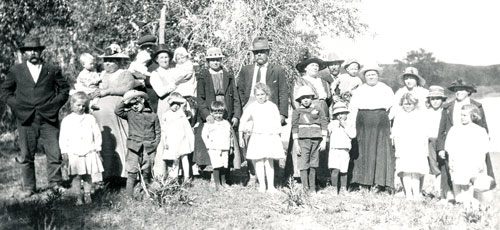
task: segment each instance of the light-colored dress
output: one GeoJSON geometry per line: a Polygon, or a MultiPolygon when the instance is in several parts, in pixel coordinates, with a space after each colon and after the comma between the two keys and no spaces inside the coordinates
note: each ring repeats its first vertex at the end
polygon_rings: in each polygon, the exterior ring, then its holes
{"type": "Polygon", "coordinates": [[[396,172],[427,174],[429,173],[429,168],[427,156],[428,156],[428,130],[425,124],[425,112],[417,110],[409,112],[403,111],[397,114],[394,120],[392,131],[392,136],[394,140],[396,152],[395,151],[396,159],[396,172]]]}
{"type": "Polygon", "coordinates": [[[194,151],[194,134],[186,116],[183,109],[179,108],[175,113],[171,110],[167,111],[163,116],[163,126],[161,126],[163,143],[165,143],[168,147],[163,150],[162,155],[162,160],[176,160],[181,156],[186,155],[194,151]]]}
{"type": "MultiPolygon", "coordinates": [[[[101,132],[95,118],[91,115],[85,114],[80,115],[75,113],[71,113],[62,120],[59,141],[59,145],[62,153],[68,153],[68,174],[73,175],[86,175],[101,174],[104,170],[103,165],[98,155],[101,150],[101,142],[102,144],[101,132]]],[[[94,175],[92,178],[96,178],[94,175]]]]}
{"type": "Polygon", "coordinates": [[[276,105],[269,101],[262,103],[255,101],[244,110],[241,118],[240,131],[246,131],[242,129],[250,129],[251,136],[248,145],[246,159],[257,160],[267,158],[278,159],[285,158],[285,154],[283,148],[280,135],[281,129],[281,120],[279,111],[276,105]],[[253,123],[251,129],[248,126],[247,122],[251,120],[253,123]]]}
{"type": "Polygon", "coordinates": [[[213,168],[219,168],[221,167],[228,168],[228,155],[231,144],[231,127],[230,123],[226,120],[222,120],[220,121],[215,121],[212,123],[205,123],[201,135],[207,149],[210,158],[211,164],[213,168]]]}
{"type": "Polygon", "coordinates": [[[340,92],[340,95],[347,92],[351,92],[364,83],[362,81],[359,77],[355,76],[354,77],[348,74],[349,73],[343,73],[345,74],[340,74],[333,82],[331,86],[331,91],[335,93],[335,89],[338,88],[340,92]]]}
{"type": "Polygon", "coordinates": [[[473,123],[466,125],[456,125],[452,126],[446,138],[445,145],[445,149],[448,153],[449,157],[449,163],[451,180],[456,184],[465,185],[469,184],[471,178],[476,176],[482,171],[486,172],[485,160],[489,145],[489,137],[485,129],[473,123]]]}
{"type": "Polygon", "coordinates": [[[102,82],[100,85],[100,89],[109,91],[110,94],[99,99],[97,105],[100,109],[93,112],[93,115],[96,119],[101,130],[102,138],[102,148],[101,155],[103,159],[103,165],[105,170],[103,174],[104,179],[116,176],[127,177],[126,167],[126,155],[128,151],[127,147],[128,125],[127,121],[119,117],[115,113],[115,108],[122,100],[123,94],[133,88],[135,84],[135,80],[130,72],[120,69],[112,73],[102,73],[102,82]]]}
{"type": "Polygon", "coordinates": [[[350,159],[349,152],[351,148],[351,139],[356,136],[356,131],[352,122],[347,122],[347,127],[341,127],[339,120],[332,120],[328,126],[328,130],[330,135],[330,147],[328,161],[328,168],[333,169],[333,168],[338,169],[343,173],[346,173],[348,169],[350,159]]]}

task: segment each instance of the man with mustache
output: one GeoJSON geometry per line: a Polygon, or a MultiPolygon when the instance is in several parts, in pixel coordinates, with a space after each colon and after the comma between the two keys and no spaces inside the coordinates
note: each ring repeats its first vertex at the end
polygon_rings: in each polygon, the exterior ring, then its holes
{"type": "Polygon", "coordinates": [[[47,160],[47,173],[49,185],[53,190],[61,190],[60,184],[62,180],[61,171],[61,166],[62,160],[58,142],[59,128],[58,114],[60,109],[66,102],[68,98],[69,89],[69,85],[65,77],[62,76],[60,68],[43,62],[41,54],[45,47],[40,42],[38,37],[25,38],[24,44],[20,49],[25,60],[21,63],[11,67],[7,76],[4,82],[1,86],[1,92],[0,99],[8,104],[16,117],[19,136],[20,157],[15,159],[20,165],[22,173],[23,190],[17,194],[21,198],[26,198],[34,194],[36,190],[35,165],[34,161],[38,144],[46,154],[47,160]]]}
{"type": "MultiPolygon", "coordinates": [[[[253,40],[251,50],[254,56],[254,64],[244,66],[239,73],[237,80],[237,86],[242,106],[244,110],[247,105],[256,100],[253,94],[255,85],[260,82],[266,84],[271,90],[271,95],[269,100],[277,105],[281,116],[281,124],[284,125],[286,124],[285,120],[288,116],[289,104],[288,95],[289,93],[286,74],[284,68],[275,64],[269,63],[270,48],[268,39],[264,37],[258,37],[253,40]]],[[[247,162],[249,170],[253,173],[253,168],[251,162],[247,162]]],[[[254,180],[252,176],[250,180],[254,180]]]]}

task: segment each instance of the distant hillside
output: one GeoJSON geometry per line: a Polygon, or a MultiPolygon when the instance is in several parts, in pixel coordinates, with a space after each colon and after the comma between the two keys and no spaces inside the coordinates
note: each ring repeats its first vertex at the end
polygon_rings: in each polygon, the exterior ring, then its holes
{"type": "MultiPolygon", "coordinates": [[[[473,66],[458,64],[453,64],[440,62],[432,64],[437,76],[423,76],[427,81],[427,87],[430,85],[440,85],[446,87],[453,81],[460,78],[477,86],[481,86],[500,85],[500,65],[480,66],[473,66]]],[[[404,67],[398,68],[398,64],[388,64],[382,65],[384,68],[382,75],[382,80],[388,84],[394,89],[401,87],[398,81],[399,76],[402,72],[404,67]]],[[[427,71],[420,70],[421,73],[427,71]]]]}

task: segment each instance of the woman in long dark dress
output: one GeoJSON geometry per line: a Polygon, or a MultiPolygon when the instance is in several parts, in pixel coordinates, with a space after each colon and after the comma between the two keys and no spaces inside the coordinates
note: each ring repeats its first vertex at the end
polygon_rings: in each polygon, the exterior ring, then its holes
{"type": "Polygon", "coordinates": [[[351,182],[356,184],[368,186],[378,186],[378,188],[393,187],[394,183],[395,158],[390,137],[390,124],[388,112],[393,102],[394,93],[390,87],[379,81],[379,76],[382,69],[376,65],[366,67],[360,72],[365,79],[366,83],[354,90],[352,98],[350,102],[351,116],[356,119],[356,126],[358,146],[358,154],[350,157],[353,159],[353,176],[351,182]]]}

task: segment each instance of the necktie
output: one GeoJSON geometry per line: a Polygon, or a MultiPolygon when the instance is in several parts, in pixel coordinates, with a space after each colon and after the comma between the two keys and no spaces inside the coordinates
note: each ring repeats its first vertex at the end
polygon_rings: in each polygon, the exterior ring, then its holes
{"type": "Polygon", "coordinates": [[[258,65],[258,70],[256,71],[258,71],[256,79],[256,83],[259,83],[261,80],[261,70],[262,66],[260,65],[258,65]]]}

